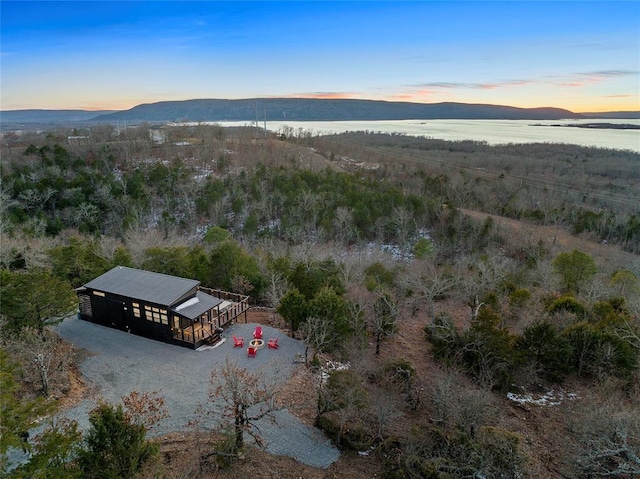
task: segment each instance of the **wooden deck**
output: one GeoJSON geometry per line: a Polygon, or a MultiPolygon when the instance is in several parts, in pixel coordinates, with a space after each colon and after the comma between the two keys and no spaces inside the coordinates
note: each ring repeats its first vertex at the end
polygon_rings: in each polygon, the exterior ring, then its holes
{"type": "Polygon", "coordinates": [[[206,321],[202,320],[193,321],[191,325],[185,328],[173,330],[173,339],[191,344],[197,347],[205,343],[215,343],[220,340],[220,336],[223,329],[244,314],[245,323],[247,318],[246,313],[249,308],[249,297],[234,293],[206,288],[198,288],[204,292],[223,301],[211,311],[211,316],[206,321]]]}

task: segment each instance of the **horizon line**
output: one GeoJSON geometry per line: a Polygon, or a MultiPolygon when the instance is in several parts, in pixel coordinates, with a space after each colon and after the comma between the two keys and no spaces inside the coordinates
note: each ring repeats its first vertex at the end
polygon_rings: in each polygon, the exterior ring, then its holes
{"type": "Polygon", "coordinates": [[[233,101],[262,100],[304,100],[337,101],[365,101],[387,103],[404,103],[420,105],[455,104],[496,106],[521,109],[524,110],[547,109],[558,109],[578,114],[589,113],[628,112],[629,113],[640,112],[640,109],[612,109],[570,110],[567,108],[547,105],[543,106],[528,107],[509,105],[497,103],[484,103],[453,101],[423,102],[373,99],[349,97],[333,98],[328,98],[325,96],[297,96],[270,96],[235,98],[191,98],[175,100],[162,100],[138,103],[133,106],[126,108],[92,107],[72,107],[50,108],[40,108],[36,107],[24,108],[0,109],[0,112],[25,111],[73,111],[98,112],[102,111],[115,112],[124,112],[143,105],[151,105],[159,103],[198,101],[210,100],[233,101]]]}

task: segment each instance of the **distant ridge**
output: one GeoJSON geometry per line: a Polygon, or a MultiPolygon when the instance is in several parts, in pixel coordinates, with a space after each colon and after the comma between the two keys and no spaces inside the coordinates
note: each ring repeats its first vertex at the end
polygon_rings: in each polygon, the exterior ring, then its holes
{"type": "Polygon", "coordinates": [[[583,117],[587,118],[610,119],[640,119],[640,111],[614,111],[610,112],[590,112],[580,113],[583,117]]]}
{"type": "Polygon", "coordinates": [[[365,121],[388,120],[469,119],[547,120],[580,119],[640,119],[640,111],[577,113],[564,109],[550,107],[526,108],[487,104],[474,104],[450,102],[426,104],[420,103],[346,99],[264,98],[234,100],[222,99],[200,99],[142,104],[128,110],[120,111],[56,110],[33,109],[27,110],[9,110],[0,112],[0,124],[5,125],[34,125],[67,124],[88,125],[98,123],[115,123],[119,121],[134,123],[148,122],[195,121],[237,121],[242,122],[265,121],[365,121]]]}
{"type": "Polygon", "coordinates": [[[392,102],[369,100],[336,99],[272,98],[256,98],[235,100],[213,99],[204,99],[162,102],[139,105],[129,110],[98,116],[94,121],[144,121],[149,122],[172,121],[256,121],[337,121],[361,121],[423,119],[519,119],[534,120],[576,118],[583,117],[568,110],[548,107],[540,108],[521,108],[497,105],[456,103],[452,102],[428,104],[404,102],[392,102]]]}
{"type": "Polygon", "coordinates": [[[80,110],[57,110],[35,109],[27,109],[23,110],[9,110],[0,112],[0,122],[5,123],[46,123],[51,122],[56,123],[65,121],[72,122],[80,122],[90,120],[97,116],[111,113],[115,110],[102,110],[98,111],[80,110]]]}

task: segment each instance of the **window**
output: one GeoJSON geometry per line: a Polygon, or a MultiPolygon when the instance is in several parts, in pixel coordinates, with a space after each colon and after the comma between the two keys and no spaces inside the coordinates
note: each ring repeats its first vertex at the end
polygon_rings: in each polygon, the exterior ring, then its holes
{"type": "MultiPolygon", "coordinates": [[[[167,311],[156,307],[152,307],[148,305],[144,305],[145,312],[145,316],[147,320],[163,324],[168,325],[168,318],[167,311]]],[[[135,307],[134,309],[134,315],[135,313],[135,307]]]]}
{"type": "Polygon", "coordinates": [[[93,291],[93,294],[97,296],[104,297],[105,297],[105,293],[103,292],[97,291],[93,291]]]}
{"type": "Polygon", "coordinates": [[[136,318],[140,318],[141,317],[140,310],[139,308],[133,307],[133,313],[136,318]]]}

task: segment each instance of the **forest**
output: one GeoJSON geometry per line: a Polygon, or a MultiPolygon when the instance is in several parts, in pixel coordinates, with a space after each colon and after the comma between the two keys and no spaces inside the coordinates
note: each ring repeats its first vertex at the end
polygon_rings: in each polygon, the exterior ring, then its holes
{"type": "MultiPolygon", "coordinates": [[[[226,128],[217,125],[163,126],[144,124],[120,130],[112,126],[3,134],[0,215],[1,414],[0,465],[5,477],[238,477],[251,466],[242,437],[252,426],[237,414],[230,437],[200,431],[201,453],[167,460],[169,439],[146,437],[151,425],[162,417],[163,397],[142,397],[134,391],[119,404],[103,404],[91,412],[91,429],[83,434],[74,422],[55,419],[69,401],[84,353],[56,336],[55,325],[78,310],[74,289],[119,264],[199,280],[203,285],[250,295],[253,309],[270,311],[281,330],[305,342],[310,352],[302,373],[314,378],[328,361],[350,365],[307,391],[312,410],[308,419],[339,447],[343,455],[329,472],[304,469],[305,477],[441,478],[638,477],[640,465],[640,153],[554,144],[503,145],[359,132],[322,136],[286,127],[275,133],[252,127],[226,128]],[[7,452],[18,447],[30,449],[30,461],[11,468],[7,452]],[[528,399],[563,390],[564,398],[545,406],[528,399]],[[39,436],[26,441],[24,433],[43,421],[49,424],[39,436]],[[101,453],[116,432],[123,442],[107,447],[119,452],[110,458],[101,453]]],[[[225,374],[251,382],[251,375],[228,366],[225,374]]],[[[271,465],[281,477],[301,477],[303,466],[295,465],[291,476],[271,465]]],[[[279,391],[264,391],[250,401],[265,401],[279,391]]]]}

